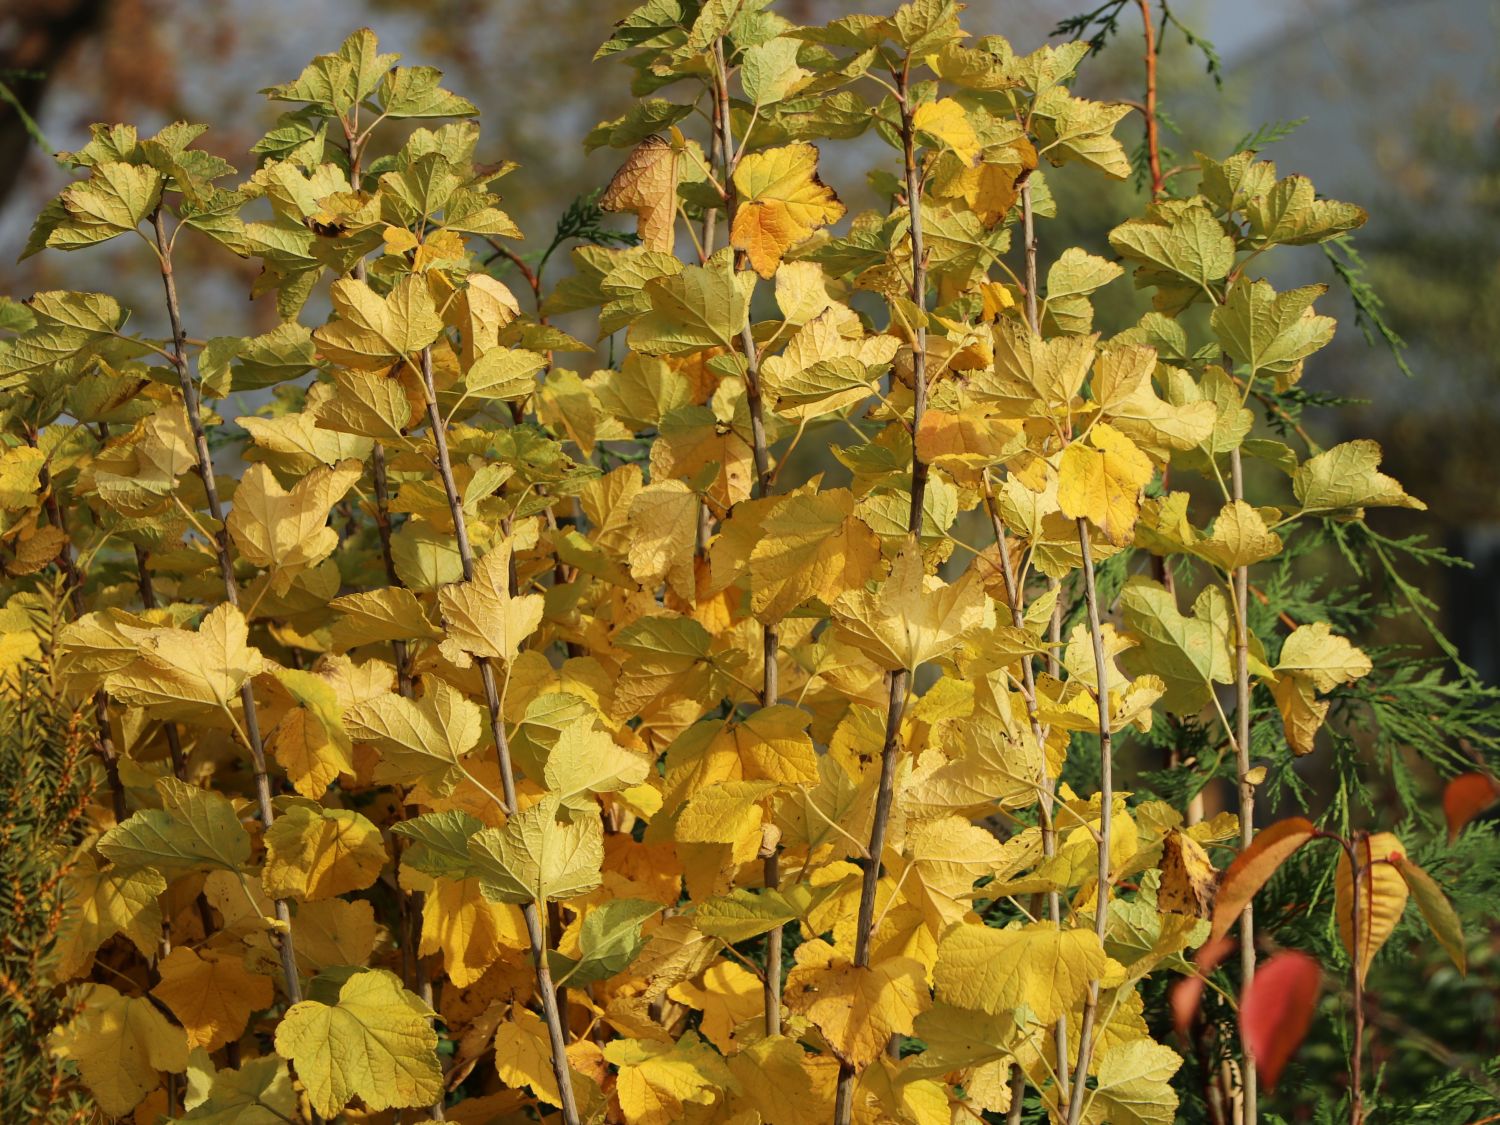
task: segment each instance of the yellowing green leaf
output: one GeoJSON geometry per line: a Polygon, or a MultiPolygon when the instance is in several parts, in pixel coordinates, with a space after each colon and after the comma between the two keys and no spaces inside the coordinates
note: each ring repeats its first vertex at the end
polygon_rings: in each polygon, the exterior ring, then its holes
{"type": "Polygon", "coordinates": [[[307,1000],[291,1006],[277,1026],[275,1040],[277,1053],[292,1063],[313,1107],[326,1118],[333,1118],[356,1096],[371,1110],[429,1105],[442,1091],[442,1072],[436,1052],[437,1035],[429,1022],[430,1010],[418,998],[401,988],[398,977],[384,970],[366,970],[351,976],[340,988],[336,1005],[307,1000]]]}
{"type": "Polygon", "coordinates": [[[344,723],[352,738],[373,743],[380,752],[381,760],[375,777],[409,786],[420,783],[435,795],[446,796],[465,775],[461,759],[476,748],[484,731],[481,708],[443,680],[433,678],[426,681],[424,694],[416,701],[391,692],[360,702],[344,714],[344,723]]]}
{"type": "Polygon", "coordinates": [[[1407,495],[1397,480],[1377,471],[1382,454],[1379,445],[1373,441],[1360,439],[1338,445],[1307,460],[1296,471],[1293,477],[1293,490],[1304,511],[1360,518],[1365,507],[1392,506],[1425,510],[1426,506],[1423,502],[1407,495]]]}
{"type": "Polygon", "coordinates": [[[239,705],[242,684],[262,670],[264,662],[259,650],[248,646],[248,626],[240,610],[226,604],[209,611],[195,631],[173,628],[145,628],[121,624],[118,632],[138,646],[138,655],[124,668],[107,676],[106,687],[111,696],[125,705],[142,707],[164,719],[203,719],[205,713],[229,713],[239,705]]]}
{"type": "Polygon", "coordinates": [[[584,817],[569,823],[559,823],[560,800],[554,796],[548,796],[509,817],[502,828],[485,830],[472,836],[469,847],[479,874],[482,893],[493,901],[519,903],[564,900],[588,893],[600,884],[604,856],[602,826],[598,818],[584,817]]]}
{"type": "Polygon", "coordinates": [[[223,869],[236,872],[249,860],[251,841],[232,802],[222,795],[167,777],[155,783],[163,807],[141,810],[107,832],[99,841],[98,851],[124,871],[153,868],[171,877],[192,870],[223,869]]]}

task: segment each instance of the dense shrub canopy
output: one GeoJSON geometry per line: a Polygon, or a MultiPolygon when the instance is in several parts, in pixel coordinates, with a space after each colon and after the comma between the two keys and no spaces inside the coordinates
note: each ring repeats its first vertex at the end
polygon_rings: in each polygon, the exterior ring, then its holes
{"type": "MultiPolygon", "coordinates": [[[[290,107],[251,151],[249,178],[199,145],[203,126],[102,126],[68,161],[80,174],[38,218],[29,253],[135,238],[163,279],[162,311],[134,317],[106,292],[46,292],[0,304],[5,665],[74,701],[104,770],[96,826],[68,858],[51,994],[77,1004],[49,1045],[107,1115],[223,1122],[295,1121],[416,1108],[453,1119],[666,1122],[1251,1121],[1312,1021],[1350,1018],[1348,1078],[1323,1082],[1321,1113],[1362,1117],[1366,982],[1392,934],[1425,923],[1461,971],[1469,956],[1458,915],[1425,865],[1441,859],[1403,763],[1393,776],[1410,820],[1375,824],[1352,764],[1407,749],[1446,776],[1469,768],[1455,740],[1486,748],[1477,689],[1352,643],[1370,602],[1324,582],[1312,560],[1338,553],[1424,613],[1394,567],[1416,548],[1370,529],[1372,509],[1416,506],[1367,440],[1318,449],[1297,423],[1317,353],[1335,333],[1316,286],[1280,291],[1262,276],[1268,255],[1344,237],[1366,217],[1249,150],[1163,171],[1150,85],[1143,213],[1107,232],[1110,256],[1047,243],[1051,176],[1083,175],[1104,192],[1134,169],[1115,131],[1132,110],[1071,93],[1087,41],[1017,55],[999,36],[966,37],[948,0],[795,28],[761,0],[651,1],[617,26],[599,54],[624,59],[639,100],[587,139],[622,151],[618,175],[571,208],[541,252],[523,253],[469,102],[360,31],[267,95],[290,107]],[[194,336],[194,281],[176,267],[188,239],[255,261],[282,323],[256,336],[194,336]],[[882,205],[851,216],[819,150],[865,135],[887,147],[867,181],[882,205]],[[1144,304],[1135,323],[1097,326],[1091,295],[1129,276],[1144,304]],[[1293,765],[1308,754],[1333,760],[1333,801],[1308,793],[1293,765]],[[1264,795],[1311,806],[1254,834],[1264,795]]],[[[1467,815],[1494,795],[1487,776],[1469,775],[1467,815]]],[[[1442,1104],[1470,1107],[1483,1075],[1442,1104]]]]}

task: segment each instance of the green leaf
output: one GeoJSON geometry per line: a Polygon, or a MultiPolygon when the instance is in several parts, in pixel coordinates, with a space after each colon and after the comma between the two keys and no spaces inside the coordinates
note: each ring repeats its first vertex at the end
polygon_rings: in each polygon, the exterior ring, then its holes
{"type": "Polygon", "coordinates": [[[584,918],[579,931],[580,956],[576,959],[552,951],[548,954],[556,982],[561,987],[564,983],[579,987],[605,980],[624,970],[645,945],[641,930],[643,922],[662,909],[661,903],[630,899],[614,899],[593,908],[584,918]]]}
{"type": "Polygon", "coordinates": [[[432,877],[446,877],[461,881],[478,873],[469,850],[469,839],[484,828],[483,821],[461,810],[450,810],[442,812],[429,813],[392,825],[391,832],[409,841],[402,855],[402,863],[432,877]]]}
{"type": "Polygon", "coordinates": [[[1213,683],[1229,684],[1234,681],[1234,666],[1230,640],[1231,615],[1225,595],[1218,585],[1206,586],[1195,600],[1191,617],[1179,612],[1174,595],[1160,584],[1140,576],[1128,580],[1119,598],[1127,628],[1140,640],[1140,647],[1121,654],[1120,665],[1132,675],[1151,673],[1160,676],[1168,688],[1161,705],[1174,714],[1193,714],[1208,703],[1213,683]]]}
{"type": "Polygon", "coordinates": [[[249,861],[251,842],[231,801],[223,795],[168,777],[155,783],[164,807],[139,811],[100,838],[98,851],[126,871],[153,867],[169,877],[195,870],[222,869],[237,872],[249,861]]]}

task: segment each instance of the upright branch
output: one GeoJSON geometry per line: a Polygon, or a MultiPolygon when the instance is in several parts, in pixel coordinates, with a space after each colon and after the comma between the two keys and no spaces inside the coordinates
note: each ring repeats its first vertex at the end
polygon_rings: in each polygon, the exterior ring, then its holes
{"type": "MultiPolygon", "coordinates": [[[[1254,838],[1255,792],[1251,777],[1251,691],[1249,675],[1248,566],[1234,568],[1232,581],[1235,619],[1236,767],[1239,802],[1240,845],[1242,849],[1249,848],[1254,838]]],[[[1242,1077],[1243,1125],[1254,1125],[1258,1118],[1258,1081],[1252,1044],[1242,1036],[1242,1077]]],[[[1248,901],[1240,918],[1240,948],[1242,987],[1248,988],[1255,976],[1256,960],[1253,904],[1248,901]]],[[[1240,449],[1236,446],[1230,453],[1232,499],[1240,502],[1244,497],[1243,469],[1240,449]]]]}
{"type": "Polygon", "coordinates": [[[1145,148],[1150,178],[1151,193],[1153,200],[1159,199],[1165,192],[1165,182],[1161,160],[1157,106],[1157,82],[1158,56],[1156,40],[1156,31],[1153,25],[1149,0],[1137,0],[1142,17],[1145,42],[1144,54],[1145,76],[1144,112],[1145,122],[1145,148]]]}
{"type": "MultiPolygon", "coordinates": [[[[151,216],[172,335],[170,357],[177,375],[195,447],[196,469],[205,492],[209,513],[214,523],[213,541],[227,604],[238,609],[239,599],[228,530],[216,483],[214,463],[203,424],[198,391],[186,357],[186,337],[182,326],[181,309],[173,268],[172,240],[168,237],[160,207],[151,216]]],[[[268,830],[275,820],[265,753],[251,682],[246,678],[239,692],[244,718],[243,736],[252,759],[257,805],[263,823],[268,830]]],[[[303,999],[295,954],[290,907],[285,899],[276,899],[273,905],[279,924],[277,939],[288,999],[294,1004],[303,999]]]]}
{"type": "MultiPolygon", "coordinates": [[[[1040,335],[1040,316],[1037,297],[1038,279],[1038,249],[1030,174],[1026,173],[1021,180],[1018,192],[1023,232],[1024,277],[1027,323],[1033,334],[1040,335]]],[[[1005,531],[994,496],[987,491],[986,501],[995,533],[1013,625],[1018,628],[1024,627],[1024,595],[1006,546],[1005,531]]],[[[1044,856],[1050,859],[1056,855],[1056,833],[1052,818],[1055,795],[1053,779],[1044,767],[1041,782],[1039,817],[1044,856]]],[[[1031,659],[1023,660],[1023,695],[1037,746],[1045,758],[1046,733],[1037,716],[1035,677],[1031,659]]],[[[1070,1070],[1067,1021],[1059,1020],[1053,1029],[1060,1094],[1064,1098],[1068,1097],[1070,1070]]],[[[1048,658],[1050,675],[1057,676],[1058,670],[1054,665],[1060,639],[1060,587],[1053,591],[1054,611],[1050,623],[1052,635],[1048,658]]],[[[1048,919],[1055,925],[1061,926],[1061,898],[1056,890],[1047,892],[1048,919]]],[[[1019,1076],[1013,1094],[1011,1115],[1013,1122],[1019,1122],[1023,1081],[1019,1076]]]]}
{"type": "MultiPolygon", "coordinates": [[[[557,995],[547,958],[547,939],[539,905],[534,899],[523,903],[521,908],[531,950],[535,980],[549,1037],[550,1062],[560,1097],[565,1125],[578,1125],[580,1120],[566,1050],[567,1042],[557,995]]],[[[435,448],[437,465],[446,495],[465,582],[473,580],[475,564],[462,499],[455,482],[445,426],[439,405],[433,371],[431,346],[421,349],[420,368],[428,423],[435,448]]],[[[513,815],[518,808],[514,770],[494,668],[488,657],[474,656],[481,677],[501,780],[505,814],[513,815]]],[[[510,578],[514,595],[514,569],[510,578]]]]}
{"type": "MultiPolygon", "coordinates": [[[[1097,851],[1097,878],[1094,909],[1095,931],[1102,945],[1107,927],[1109,902],[1113,791],[1112,737],[1109,711],[1108,662],[1105,654],[1090,537],[1086,519],[1077,519],[1089,630],[1095,671],[1095,690],[1100,746],[1100,809],[1097,851]]],[[[1095,978],[1090,983],[1081,1023],[1078,1055],[1068,1112],[1068,1125],[1078,1125],[1082,1118],[1093,1044],[1093,1032],[1098,1010],[1100,982],[1095,978]]]]}
{"type": "MultiPolygon", "coordinates": [[[[740,335],[746,368],[746,395],[751,421],[753,454],[756,476],[755,495],[760,499],[772,495],[772,477],[761,387],[759,352],[748,314],[740,335]]],[[[736,196],[733,180],[735,154],[730,113],[728,77],[723,38],[718,38],[714,46],[714,119],[716,130],[712,148],[721,156],[726,223],[732,231],[736,196]]],[[[765,1034],[780,1035],[781,1020],[783,928],[778,924],[767,932],[763,989],[765,1034]]],[[[779,697],[779,630],[776,624],[763,624],[762,632],[763,678],[759,701],[764,708],[774,705],[779,697]]],[[[777,889],[780,881],[779,848],[774,844],[764,849],[763,871],[766,888],[777,889]]],[[[704,254],[710,254],[714,236],[711,209],[704,223],[704,254]]],[[[746,252],[735,252],[735,270],[746,269],[746,252]]]]}
{"type": "MultiPolygon", "coordinates": [[[[877,890],[894,793],[894,780],[902,744],[901,729],[910,683],[910,671],[903,669],[888,673],[888,690],[879,781],[869,843],[866,851],[856,925],[853,964],[858,970],[869,967],[877,890]]],[[[894,76],[901,113],[901,133],[911,248],[911,276],[910,297],[919,312],[925,310],[927,267],[921,208],[921,179],[916,160],[915,106],[910,93],[909,60],[894,76]]],[[[920,427],[926,405],[927,333],[920,319],[914,327],[912,348],[913,378],[911,500],[908,519],[909,541],[915,543],[920,533],[928,468],[916,451],[915,436],[920,427]]],[[[854,1089],[859,1076],[854,1066],[841,1062],[835,1105],[835,1125],[847,1125],[852,1118],[854,1089]]]]}

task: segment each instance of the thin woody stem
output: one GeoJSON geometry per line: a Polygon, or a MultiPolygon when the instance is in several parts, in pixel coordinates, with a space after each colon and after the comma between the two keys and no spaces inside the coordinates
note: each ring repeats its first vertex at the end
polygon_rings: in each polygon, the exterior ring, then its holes
{"type": "MultiPolygon", "coordinates": [[[[177,374],[195,446],[197,471],[206,495],[209,512],[217,527],[213,540],[227,604],[239,608],[238,585],[234,574],[229,535],[216,485],[214,464],[203,423],[197,386],[187,363],[180,305],[173,270],[170,244],[159,207],[151,216],[172,335],[171,359],[177,374]]],[[[263,742],[251,682],[247,679],[240,688],[240,701],[244,715],[243,736],[251,756],[258,811],[267,830],[275,821],[263,742]]],[[[291,912],[286,899],[276,899],[273,906],[280,925],[277,938],[287,997],[294,1004],[303,997],[296,962],[291,912]]]]}
{"type": "MultiPolygon", "coordinates": [[[[521,906],[532,955],[534,974],[550,1041],[550,1062],[560,1095],[562,1115],[566,1125],[578,1125],[580,1120],[566,1050],[567,1042],[557,996],[547,959],[547,938],[538,903],[532,899],[521,906]]],[[[473,580],[474,562],[462,500],[455,483],[445,427],[439,407],[433,373],[431,346],[422,349],[420,361],[428,424],[434,441],[438,468],[448,502],[465,581],[473,580]]],[[[514,772],[493,665],[487,657],[474,657],[481,676],[501,778],[504,809],[509,816],[518,810],[514,772]]],[[[512,569],[511,594],[515,593],[512,569]]]]}
{"type": "MultiPolygon", "coordinates": [[[[1251,692],[1249,676],[1248,567],[1242,565],[1233,571],[1236,626],[1235,653],[1237,782],[1239,793],[1240,842],[1242,850],[1249,847],[1254,837],[1255,792],[1249,776],[1251,769],[1250,721],[1251,717],[1251,692]]],[[[1254,1125],[1258,1118],[1258,1077],[1251,1043],[1242,1035],[1242,1125],[1254,1125]]],[[[1253,905],[1247,902],[1239,921],[1242,988],[1248,988],[1255,975],[1256,961],[1253,905]]],[[[1230,454],[1232,496],[1237,502],[1244,497],[1243,471],[1240,451],[1236,447],[1230,454]]]]}
{"type": "Polygon", "coordinates": [[[1361,893],[1363,879],[1374,861],[1368,835],[1361,832],[1353,842],[1338,838],[1350,864],[1351,886],[1351,924],[1350,929],[1352,998],[1354,1022],[1354,1037],[1351,1049],[1351,1092],[1350,1125],[1362,1125],[1364,1117],[1362,1093],[1362,1059],[1364,1051],[1365,1017],[1363,998],[1364,972],[1362,961],[1363,944],[1361,927],[1362,909],[1361,893]],[[1361,864],[1359,854],[1362,844],[1366,861],[1361,864]]]}
{"type": "MultiPolygon", "coordinates": [[[[1019,188],[1023,232],[1024,276],[1027,322],[1033,334],[1040,336],[1041,330],[1037,293],[1038,285],[1038,242],[1035,230],[1032,185],[1028,175],[1019,188]]],[[[988,496],[991,514],[1001,552],[1008,595],[1011,601],[1013,623],[1019,628],[1024,624],[1021,602],[1022,592],[1002,540],[1004,526],[993,498],[988,496]]],[[[1044,856],[1050,858],[1056,854],[1056,835],[1052,817],[1055,791],[1053,780],[1044,769],[1039,807],[1044,856]]],[[[1067,1099],[1070,1089],[1070,1058],[1067,1022],[1060,1019],[1053,1028],[1060,1096],[1067,1099]]],[[[1049,623],[1051,645],[1047,659],[1049,675],[1058,676],[1057,655],[1061,624],[1060,586],[1054,581],[1054,612],[1049,623]]],[[[1029,712],[1039,747],[1044,750],[1046,735],[1035,718],[1035,681],[1031,663],[1028,659],[1024,664],[1029,712]]],[[[1056,925],[1061,925],[1061,899],[1056,891],[1047,894],[1048,918],[1056,925]]],[[[1012,1114],[1018,1114],[1020,1088],[1013,1093],[1012,1114]]]]}
{"type": "MultiPolygon", "coordinates": [[[[1104,648],[1091,545],[1086,519],[1076,521],[1081,552],[1088,620],[1096,677],[1095,693],[1100,743],[1100,810],[1097,879],[1095,895],[1095,930],[1102,946],[1108,921],[1113,795],[1112,738],[1109,714],[1108,663],[1104,648]]],[[[1091,981],[1083,1013],[1078,1050],[1067,1120],[1069,1125],[1077,1125],[1082,1116],[1093,1044],[1093,1031],[1097,1016],[1100,982],[1096,979],[1091,981]]]]}
{"type": "MultiPolygon", "coordinates": [[[[760,380],[760,358],[748,313],[740,336],[746,364],[746,396],[751,419],[753,454],[756,476],[755,496],[765,499],[774,492],[760,380]]],[[[726,225],[732,230],[736,193],[733,183],[734,148],[730,115],[727,67],[721,37],[714,44],[715,82],[714,122],[717,129],[712,145],[722,160],[726,225]]],[[[768,1037],[781,1034],[783,928],[778,925],[767,932],[763,989],[764,1027],[768,1037]]],[[[779,630],[776,624],[764,624],[763,629],[763,676],[759,700],[764,708],[774,705],[779,697],[779,630]]],[[[777,889],[780,881],[779,847],[773,843],[763,849],[763,877],[766,888],[777,889]]],[[[716,212],[711,208],[704,224],[704,255],[710,254],[714,236],[713,216],[716,212]]],[[[744,251],[735,251],[735,270],[744,270],[747,256],[744,251]]]]}
{"type": "MultiPolygon", "coordinates": [[[[909,670],[901,669],[888,674],[888,693],[880,775],[869,844],[865,861],[857,919],[853,963],[856,968],[868,967],[874,926],[874,914],[883,852],[894,794],[894,779],[902,745],[901,728],[910,685],[909,670]]],[[[911,301],[920,309],[925,309],[927,270],[921,210],[921,181],[917,166],[914,118],[915,107],[909,95],[909,61],[896,79],[901,106],[901,128],[912,259],[911,301]]],[[[918,323],[913,330],[913,435],[919,430],[926,407],[926,377],[927,341],[925,325],[918,323]]],[[[913,447],[910,503],[907,532],[914,543],[920,532],[928,468],[913,447]]],[[[837,1088],[834,1117],[835,1125],[849,1125],[853,1115],[854,1089],[860,1075],[849,1063],[841,1063],[837,1088]]]]}
{"type": "Polygon", "coordinates": [[[1159,198],[1166,190],[1160,154],[1159,125],[1157,109],[1157,81],[1158,59],[1156,45],[1156,32],[1152,22],[1149,0],[1137,0],[1143,21],[1145,41],[1144,61],[1146,74],[1145,100],[1142,109],[1145,120],[1146,148],[1153,200],[1159,198]]]}

